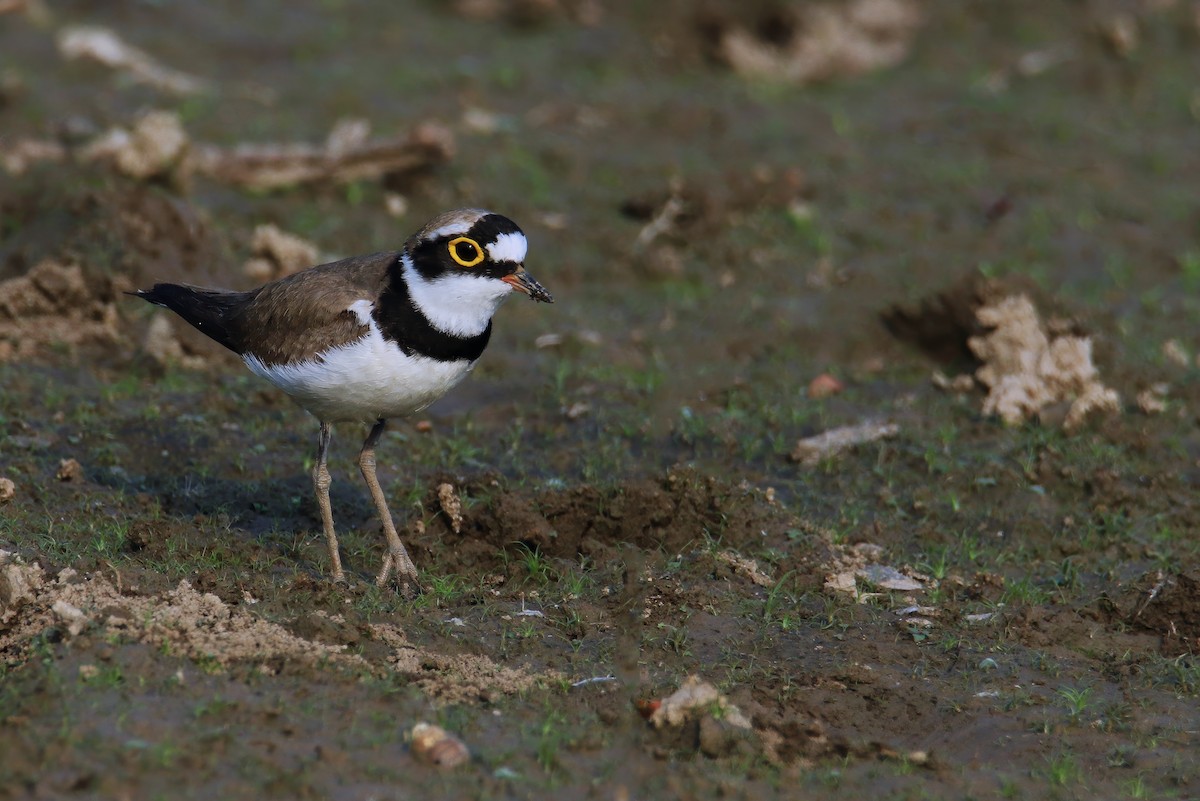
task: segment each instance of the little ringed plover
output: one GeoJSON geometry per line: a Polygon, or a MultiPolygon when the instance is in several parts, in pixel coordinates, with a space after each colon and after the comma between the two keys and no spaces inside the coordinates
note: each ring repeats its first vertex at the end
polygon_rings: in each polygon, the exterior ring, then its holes
{"type": "Polygon", "coordinates": [[[407,241],[402,250],[355,257],[305,270],[244,292],[163,283],[131,293],[171,310],[203,333],[239,355],[250,370],[283,390],[320,422],[316,463],[312,476],[336,582],[344,579],[330,505],[327,454],[334,422],[362,422],[371,426],[357,460],[384,528],[388,550],[376,583],[386,584],[394,568],[405,595],[417,588],[417,571],[396,531],[376,472],[375,449],[389,419],[418,413],[458,384],[473,368],[489,341],[494,311],[516,291],[538,301],[553,302],[552,296],[523,267],[528,241],[518,226],[506,217],[478,209],[458,209],[434,218],[407,241]]]}

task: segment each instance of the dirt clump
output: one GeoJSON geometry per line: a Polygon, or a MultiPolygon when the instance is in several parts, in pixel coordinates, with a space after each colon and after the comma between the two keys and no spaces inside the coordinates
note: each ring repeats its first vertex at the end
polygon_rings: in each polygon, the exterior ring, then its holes
{"type": "Polygon", "coordinates": [[[74,458],[61,459],[56,474],[57,480],[65,482],[77,482],[83,480],[84,476],[83,468],[80,462],[74,458]]]}
{"type": "MultiPolygon", "coordinates": [[[[731,485],[688,469],[676,469],[657,479],[633,480],[607,489],[591,485],[538,492],[495,492],[494,486],[467,485],[465,494],[488,497],[488,502],[463,511],[461,533],[454,533],[449,518],[443,515],[446,525],[432,526],[426,536],[439,538],[438,553],[454,553],[455,569],[483,563],[498,567],[503,564],[502,552],[518,543],[554,558],[576,561],[582,556],[602,561],[614,557],[623,544],[671,555],[688,551],[703,543],[706,531],[715,536],[720,531],[721,542],[730,549],[762,540],[764,530],[780,532],[794,523],[787,511],[761,503],[761,493],[751,488],[731,485]]],[[[433,517],[442,511],[437,496],[426,498],[426,512],[433,517]]]]}
{"type": "Polygon", "coordinates": [[[1194,569],[1170,575],[1152,574],[1131,585],[1130,592],[1117,601],[1119,613],[1124,620],[1138,628],[1156,633],[1163,638],[1163,651],[1169,653],[1194,653],[1200,650],[1200,572],[1194,569]]]}
{"type": "Polygon", "coordinates": [[[1117,393],[1100,382],[1098,370],[1092,361],[1092,340],[1088,337],[1054,332],[1064,326],[1051,324],[1050,334],[1044,328],[1032,302],[1026,295],[1012,295],[977,309],[979,322],[991,330],[987,334],[970,338],[967,344],[984,365],[976,371],[976,377],[990,391],[983,405],[983,414],[996,414],[1007,424],[1018,424],[1039,415],[1046,409],[1057,404],[1068,405],[1061,424],[1068,431],[1078,428],[1092,412],[1119,412],[1120,404],[1117,393]]]}
{"type": "Polygon", "coordinates": [[[423,722],[415,725],[410,732],[411,747],[413,755],[420,760],[440,768],[451,769],[470,760],[470,751],[463,741],[439,726],[423,722]]]}
{"type": "Polygon", "coordinates": [[[924,16],[920,5],[912,0],[852,0],[844,3],[824,3],[793,6],[771,3],[746,20],[710,12],[701,23],[716,58],[744,77],[802,85],[823,82],[892,67],[905,59],[924,16]]]}
{"type": "Polygon", "coordinates": [[[284,628],[241,609],[228,606],[215,595],[197,592],[186,580],[162,596],[134,596],[123,594],[103,576],[80,577],[72,570],[64,570],[51,582],[39,568],[11,563],[5,567],[6,591],[3,612],[9,624],[0,635],[0,653],[19,654],[41,631],[65,624],[73,637],[92,625],[101,627],[105,634],[164,647],[198,660],[210,660],[224,667],[239,661],[255,661],[264,672],[277,673],[287,661],[313,666],[324,662],[359,663],[361,658],[345,654],[343,646],[331,646],[295,637],[284,628]]]}
{"type": "Polygon", "coordinates": [[[444,482],[437,486],[438,503],[450,524],[451,530],[456,534],[461,533],[463,521],[461,500],[458,495],[453,484],[444,482]]]}
{"type": "Polygon", "coordinates": [[[749,752],[753,750],[751,722],[736,705],[718,691],[715,686],[695,675],[687,677],[675,692],[654,703],[655,708],[648,718],[651,725],[676,745],[698,751],[711,758],[728,756],[742,750],[749,752]]]}
{"type": "Polygon", "coordinates": [[[121,337],[118,313],[115,304],[115,293],[111,290],[98,298],[94,295],[80,265],[45,259],[24,275],[0,282],[0,361],[23,360],[31,358],[47,345],[58,344],[77,346],[92,344],[107,345],[120,341],[121,337]]]}
{"type": "Polygon", "coordinates": [[[27,360],[45,357],[55,345],[96,352],[99,345],[109,354],[123,352],[110,346],[127,342],[128,330],[122,319],[124,292],[164,279],[196,284],[208,283],[220,261],[221,243],[212,233],[204,217],[185,201],[160,188],[116,180],[105,189],[78,190],[51,184],[0,194],[0,213],[12,215],[19,224],[0,253],[0,361],[27,360]]]}
{"type": "Polygon", "coordinates": [[[7,625],[15,618],[21,608],[36,599],[38,594],[46,580],[45,573],[39,565],[26,563],[16,554],[6,551],[0,551],[0,625],[7,625]]]}
{"type": "Polygon", "coordinates": [[[436,653],[410,644],[399,629],[385,624],[371,625],[373,636],[392,647],[392,652],[387,661],[391,668],[417,685],[430,697],[443,704],[474,704],[494,702],[503,696],[523,694],[549,681],[559,681],[564,677],[556,671],[538,672],[526,667],[513,667],[502,665],[483,654],[452,654],[436,653]]]}
{"type": "Polygon", "coordinates": [[[86,161],[101,159],[111,160],[118,171],[134,179],[143,181],[174,175],[175,182],[183,179],[183,163],[190,143],[178,114],[170,111],[152,110],[137,117],[129,128],[115,127],[81,149],[80,157],[86,161]]]}
{"type": "Polygon", "coordinates": [[[999,416],[1006,424],[1015,425],[1034,419],[1061,426],[1069,432],[1078,429],[1092,414],[1120,412],[1119,394],[1101,382],[1093,357],[1093,339],[1080,331],[1076,321],[1055,316],[1043,322],[1030,292],[1015,288],[1016,284],[985,280],[972,276],[946,291],[938,293],[913,306],[893,306],[881,314],[882,323],[896,338],[915,344],[942,362],[973,365],[973,373],[948,376],[936,371],[932,379],[938,388],[960,394],[968,393],[975,381],[988,392],[982,407],[983,414],[999,416]]]}
{"type": "Polygon", "coordinates": [[[899,569],[883,563],[884,549],[878,544],[862,542],[847,546],[833,545],[826,565],[825,590],[834,593],[846,593],[863,603],[880,594],[867,592],[860,587],[860,583],[882,590],[911,592],[924,589],[927,578],[909,568],[899,569]]]}
{"type": "Polygon", "coordinates": [[[271,223],[255,227],[251,243],[252,257],[243,265],[243,272],[256,283],[263,283],[283,277],[318,264],[321,258],[318,248],[310,242],[296,235],[286,232],[271,223]]]}

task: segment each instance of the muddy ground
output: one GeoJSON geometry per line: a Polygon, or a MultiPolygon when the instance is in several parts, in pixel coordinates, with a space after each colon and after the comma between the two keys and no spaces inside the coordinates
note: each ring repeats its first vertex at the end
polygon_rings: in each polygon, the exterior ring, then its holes
{"type": "Polygon", "coordinates": [[[777,2],[613,4],[595,0],[374,4],[344,0],[292,3],[21,2],[0,3],[0,678],[0,798],[1200,798],[1200,505],[1200,293],[1200,7],[1192,2],[855,2],[801,11],[777,2]],[[527,266],[558,298],[554,307],[509,303],[475,376],[417,420],[397,423],[379,448],[380,476],[424,579],[415,599],[371,585],[384,542],[353,460],[362,433],[344,425],[334,435],[332,495],[350,586],[333,586],[309,478],[317,424],[202,336],[121,292],[160,279],[245,288],[286,265],[252,262],[263,224],[302,238],[300,259],[393,249],[435,212],[464,204],[488,207],[519,220],[532,242],[527,266]],[[1033,337],[1089,351],[1112,402],[1074,420],[1081,383],[1018,422],[985,411],[981,305],[1023,293],[1039,312],[1033,337]],[[104,26],[143,55],[105,67],[63,43],[80,25],[104,26]],[[798,441],[867,422],[877,438],[811,457],[798,441]],[[695,674],[718,693],[681,712],[667,699],[695,674]],[[288,148],[238,161],[238,146],[304,143],[303,174],[288,148]],[[411,731],[425,721],[457,736],[426,750],[411,731]]]}

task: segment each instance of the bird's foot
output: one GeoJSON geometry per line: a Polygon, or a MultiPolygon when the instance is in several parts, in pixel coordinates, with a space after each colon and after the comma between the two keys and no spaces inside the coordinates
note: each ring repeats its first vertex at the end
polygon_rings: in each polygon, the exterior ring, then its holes
{"type": "Polygon", "coordinates": [[[389,552],[385,557],[381,570],[376,580],[376,585],[380,587],[386,586],[395,572],[395,580],[399,587],[400,594],[406,598],[412,598],[421,591],[417,569],[402,544],[398,550],[389,552]]]}

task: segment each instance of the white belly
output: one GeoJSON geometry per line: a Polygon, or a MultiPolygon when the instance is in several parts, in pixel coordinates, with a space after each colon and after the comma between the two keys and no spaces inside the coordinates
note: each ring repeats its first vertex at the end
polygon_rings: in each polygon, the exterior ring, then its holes
{"type": "Polygon", "coordinates": [[[409,356],[384,338],[376,326],[371,324],[369,333],[355,343],[330,350],[317,359],[285,365],[266,365],[250,354],[243,357],[249,369],[283,390],[305,409],[325,423],[353,421],[372,423],[376,420],[409,415],[424,409],[460,382],[474,366],[474,362],[466,360],[444,362],[417,355],[409,356]]]}

